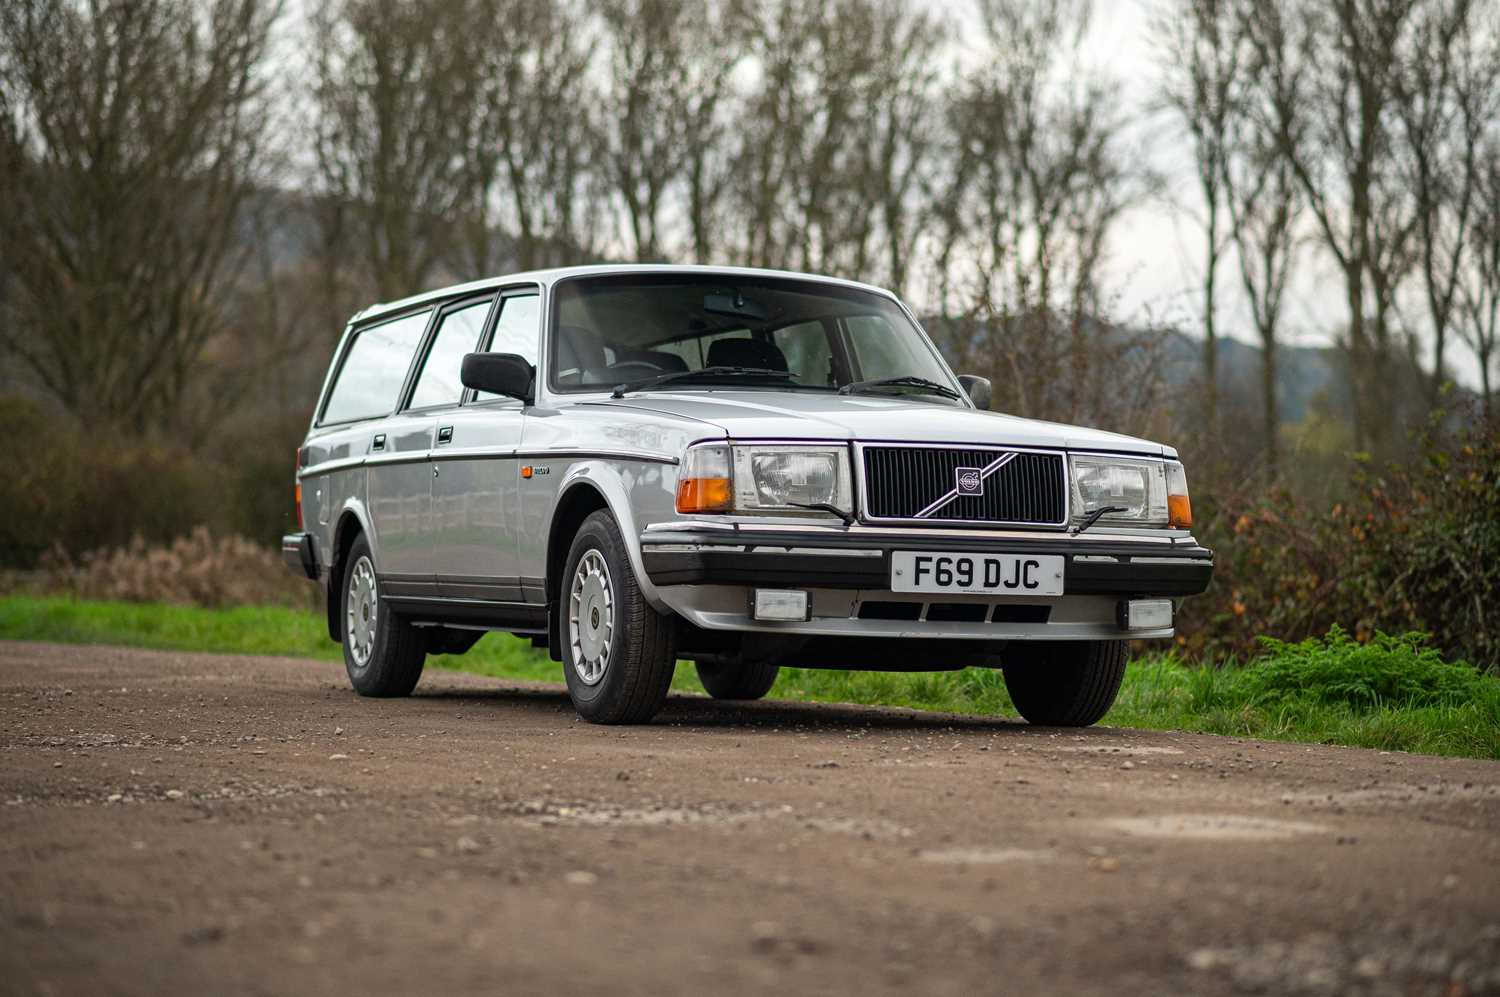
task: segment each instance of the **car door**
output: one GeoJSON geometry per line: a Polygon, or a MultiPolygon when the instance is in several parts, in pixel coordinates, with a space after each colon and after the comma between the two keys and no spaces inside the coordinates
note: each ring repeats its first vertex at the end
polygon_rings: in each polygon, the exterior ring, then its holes
{"type": "MultiPolygon", "coordinates": [[[[465,391],[461,406],[441,414],[434,452],[434,548],[439,593],[448,598],[513,603],[523,602],[518,557],[520,522],[518,506],[518,468],[515,453],[520,443],[525,412],[521,400],[465,391]]],[[[539,340],[539,295],[535,286],[504,290],[485,330],[479,349],[522,355],[535,367],[539,340]]]]}
{"type": "Polygon", "coordinates": [[[367,509],[371,522],[377,569],[382,577],[395,583],[385,591],[395,595],[408,581],[420,584],[425,575],[430,590],[430,568],[425,567],[431,493],[427,463],[435,420],[395,413],[415,355],[433,312],[429,306],[355,329],[323,413],[325,423],[348,426],[350,455],[363,454],[367,509]]]}
{"type": "Polygon", "coordinates": [[[440,517],[436,513],[434,497],[440,492],[443,465],[432,458],[441,443],[446,444],[451,438],[451,419],[464,392],[458,376],[462,356],[474,349],[496,297],[491,292],[444,303],[439,307],[422,344],[404,393],[401,411],[394,421],[424,428],[427,444],[422,465],[425,515],[420,532],[420,558],[411,562],[419,574],[401,579],[403,595],[440,596],[436,579],[444,558],[438,541],[440,517]]]}

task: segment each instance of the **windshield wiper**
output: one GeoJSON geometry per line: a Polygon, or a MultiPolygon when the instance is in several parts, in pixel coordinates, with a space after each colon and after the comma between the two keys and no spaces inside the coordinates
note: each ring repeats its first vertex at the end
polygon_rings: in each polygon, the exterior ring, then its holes
{"type": "Polygon", "coordinates": [[[795,376],[788,372],[770,369],[738,366],[712,366],[694,370],[669,372],[633,382],[619,383],[612,389],[611,398],[621,398],[627,393],[678,381],[706,377],[711,378],[743,378],[750,377],[763,379],[768,377],[784,380],[793,380],[795,376]]]}
{"type": "Polygon", "coordinates": [[[841,509],[834,504],[821,502],[811,503],[804,503],[789,501],[785,504],[790,506],[810,510],[828,512],[838,517],[846,527],[853,525],[855,520],[852,513],[841,509]]]}
{"type": "Polygon", "coordinates": [[[1075,536],[1085,531],[1094,525],[1105,515],[1113,513],[1129,511],[1125,508],[1114,506],[1105,506],[1089,511],[1081,522],[1072,532],[1075,536]]]}
{"type": "Polygon", "coordinates": [[[943,384],[916,375],[903,375],[891,377],[851,382],[837,389],[839,394],[850,394],[873,388],[884,386],[903,386],[921,388],[930,393],[957,400],[962,397],[957,391],[943,384]]]}

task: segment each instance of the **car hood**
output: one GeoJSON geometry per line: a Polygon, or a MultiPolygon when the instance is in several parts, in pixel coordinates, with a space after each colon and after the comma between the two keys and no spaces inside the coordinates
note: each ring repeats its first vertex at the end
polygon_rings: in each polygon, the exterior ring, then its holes
{"type": "Polygon", "coordinates": [[[690,419],[719,428],[724,436],[735,439],[831,439],[996,445],[1107,451],[1157,456],[1175,453],[1157,443],[1110,432],[904,398],[868,395],[848,396],[808,392],[781,392],[722,389],[712,390],[642,392],[623,399],[593,403],[690,419]]]}

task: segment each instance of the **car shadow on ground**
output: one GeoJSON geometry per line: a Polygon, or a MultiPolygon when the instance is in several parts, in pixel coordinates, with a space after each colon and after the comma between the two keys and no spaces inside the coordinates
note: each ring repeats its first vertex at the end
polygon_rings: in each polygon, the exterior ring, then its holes
{"type": "MultiPolygon", "coordinates": [[[[720,702],[701,696],[672,694],[648,727],[711,728],[794,728],[800,731],[870,729],[897,731],[988,732],[1010,734],[1066,734],[1089,737],[1117,736],[1118,732],[1107,728],[1060,728],[1033,726],[1015,717],[972,716],[889,707],[780,701],[720,702]]],[[[484,689],[439,688],[415,691],[413,698],[457,703],[501,703],[536,711],[574,713],[567,694],[561,690],[511,687],[484,689]]]]}

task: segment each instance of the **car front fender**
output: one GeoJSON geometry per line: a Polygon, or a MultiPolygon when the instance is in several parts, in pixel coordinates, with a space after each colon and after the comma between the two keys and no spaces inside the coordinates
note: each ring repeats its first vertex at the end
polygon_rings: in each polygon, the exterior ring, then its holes
{"type": "Polygon", "coordinates": [[[651,515],[652,507],[660,502],[660,495],[670,494],[670,489],[663,489],[661,476],[671,470],[670,466],[660,462],[587,459],[575,463],[569,468],[559,486],[553,514],[555,522],[559,513],[570,505],[576,489],[587,488],[598,494],[618,525],[641,594],[653,608],[661,612],[670,611],[646,573],[639,533],[645,522],[666,515],[666,510],[656,510],[657,515],[651,515]]]}

